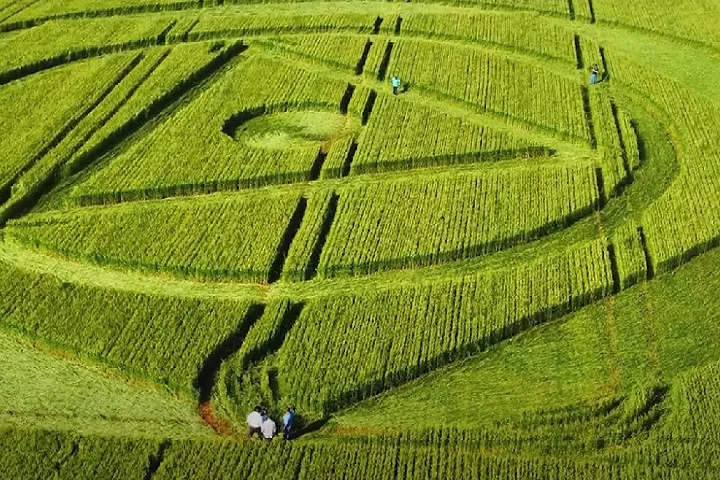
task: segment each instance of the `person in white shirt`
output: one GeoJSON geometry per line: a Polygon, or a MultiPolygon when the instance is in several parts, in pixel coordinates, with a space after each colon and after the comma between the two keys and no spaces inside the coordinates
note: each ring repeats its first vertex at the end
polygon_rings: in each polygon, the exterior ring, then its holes
{"type": "Polygon", "coordinates": [[[277,430],[275,422],[271,419],[268,416],[262,424],[261,429],[263,437],[267,440],[272,440],[277,430]]]}
{"type": "Polygon", "coordinates": [[[247,418],[247,422],[249,429],[249,438],[252,438],[253,435],[256,434],[261,438],[262,433],[261,426],[262,428],[263,419],[261,413],[261,407],[256,406],[253,411],[249,414],[247,418]]]}

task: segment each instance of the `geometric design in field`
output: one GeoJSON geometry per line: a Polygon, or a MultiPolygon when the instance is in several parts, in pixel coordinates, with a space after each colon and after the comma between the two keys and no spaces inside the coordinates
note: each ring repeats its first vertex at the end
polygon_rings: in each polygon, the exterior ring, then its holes
{"type": "Polygon", "coordinates": [[[109,159],[105,165],[71,189],[70,198],[82,205],[242,189],[274,184],[289,183],[354,174],[458,164],[531,156],[543,156],[553,152],[536,140],[517,137],[510,132],[464,119],[460,112],[447,114],[436,108],[353,87],[347,83],[273,59],[255,56],[244,59],[191,101],[109,159]],[[327,157],[325,171],[315,172],[323,165],[317,161],[319,148],[327,157]],[[368,124],[361,130],[359,124],[361,116],[368,124]]]}
{"type": "Polygon", "coordinates": [[[100,198],[119,196],[125,201],[134,198],[161,197],[180,195],[185,193],[244,188],[306,180],[318,154],[318,145],[310,142],[303,143],[290,150],[270,150],[235,141],[225,133],[227,121],[239,112],[262,108],[272,111],[281,112],[299,105],[315,110],[337,110],[347,86],[346,82],[328,80],[317,74],[260,57],[246,58],[242,53],[232,69],[224,73],[208,88],[200,92],[190,101],[110,160],[107,164],[74,189],[72,196],[100,198]]]}
{"type": "MultiPolygon", "coordinates": [[[[110,18],[121,10],[93,12],[100,18],[75,19],[85,0],[67,5],[74,13],[64,18],[62,2],[33,3],[2,28],[23,30],[3,37],[4,45],[27,46],[28,57],[0,59],[1,100],[11,106],[21,88],[72,70],[77,89],[66,82],[49,96],[56,107],[45,117],[37,84],[26,102],[31,112],[8,137],[0,191],[15,202],[0,218],[18,217],[3,231],[7,237],[84,262],[151,272],[189,278],[253,282],[256,289],[238,302],[209,300],[210,285],[192,299],[116,293],[121,289],[83,285],[0,265],[8,293],[0,319],[25,332],[183,390],[202,389],[201,398],[238,405],[257,395],[276,409],[286,399],[320,417],[591,303],[717,244],[720,211],[717,207],[717,107],[667,79],[578,35],[576,24],[517,11],[479,11],[427,5],[349,5],[350,13],[317,15],[317,5],[299,6],[208,7],[210,14],[193,11],[110,18]],[[610,85],[588,86],[584,71],[596,61],[612,73],[610,85]],[[395,73],[404,80],[403,95],[392,96],[386,80],[395,73]],[[48,128],[21,139],[22,130],[36,120],[48,128]],[[103,57],[66,67],[59,65],[97,56],[103,57]],[[680,161],[678,172],[662,171],[680,161]],[[654,145],[643,145],[649,130],[654,145]]],[[[488,5],[528,9],[592,20],[592,2],[491,0],[488,5]]],[[[617,0],[595,1],[598,11],[616,19],[617,0]]],[[[146,9],[197,7],[198,3],[162,1],[146,9]]],[[[642,17],[642,29],[658,30],[652,19],[642,17]]],[[[685,35],[696,40],[702,28],[685,35]]],[[[178,282],[192,291],[198,284],[178,282]]]]}

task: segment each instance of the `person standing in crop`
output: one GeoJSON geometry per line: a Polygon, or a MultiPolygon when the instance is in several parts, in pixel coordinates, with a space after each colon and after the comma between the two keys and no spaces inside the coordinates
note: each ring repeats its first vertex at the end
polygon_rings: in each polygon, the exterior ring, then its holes
{"type": "Polygon", "coordinates": [[[262,424],[261,428],[262,434],[265,440],[271,441],[276,433],[277,429],[275,422],[268,416],[266,416],[262,424]]]}
{"type": "Polygon", "coordinates": [[[261,431],[263,420],[261,413],[261,406],[256,406],[253,411],[249,414],[247,418],[247,422],[249,429],[249,438],[252,438],[253,434],[257,434],[260,438],[262,434],[261,431]]]}
{"type": "Polygon", "coordinates": [[[394,95],[398,95],[399,89],[399,88],[401,84],[399,77],[397,75],[393,75],[391,81],[393,92],[394,95]]]}
{"type": "Polygon", "coordinates": [[[283,437],[286,441],[291,439],[291,431],[294,423],[295,415],[294,411],[291,407],[287,407],[285,413],[283,417],[283,437]]]}
{"type": "Polygon", "coordinates": [[[592,68],[592,72],[590,77],[590,81],[591,85],[595,85],[597,82],[597,80],[599,72],[599,68],[597,64],[594,64],[592,68]]]}

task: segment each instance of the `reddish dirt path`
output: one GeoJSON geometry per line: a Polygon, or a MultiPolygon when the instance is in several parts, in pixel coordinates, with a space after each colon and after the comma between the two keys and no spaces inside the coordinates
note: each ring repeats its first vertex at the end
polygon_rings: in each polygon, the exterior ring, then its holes
{"type": "Polygon", "coordinates": [[[212,428],[218,434],[222,436],[229,436],[233,435],[233,429],[229,423],[217,417],[210,403],[211,402],[205,402],[199,405],[199,408],[203,421],[212,428]]]}

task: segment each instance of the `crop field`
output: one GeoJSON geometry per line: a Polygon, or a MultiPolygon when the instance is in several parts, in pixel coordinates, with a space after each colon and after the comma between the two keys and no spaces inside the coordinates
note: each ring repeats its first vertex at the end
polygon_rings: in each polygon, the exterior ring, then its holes
{"type": "Polygon", "coordinates": [[[119,480],[528,479],[720,479],[720,98],[720,3],[716,0],[423,0],[419,1],[151,0],[0,0],[0,479],[115,479],[119,480]],[[260,404],[279,425],[288,406],[297,412],[289,441],[248,439],[247,415],[260,404]]]}

